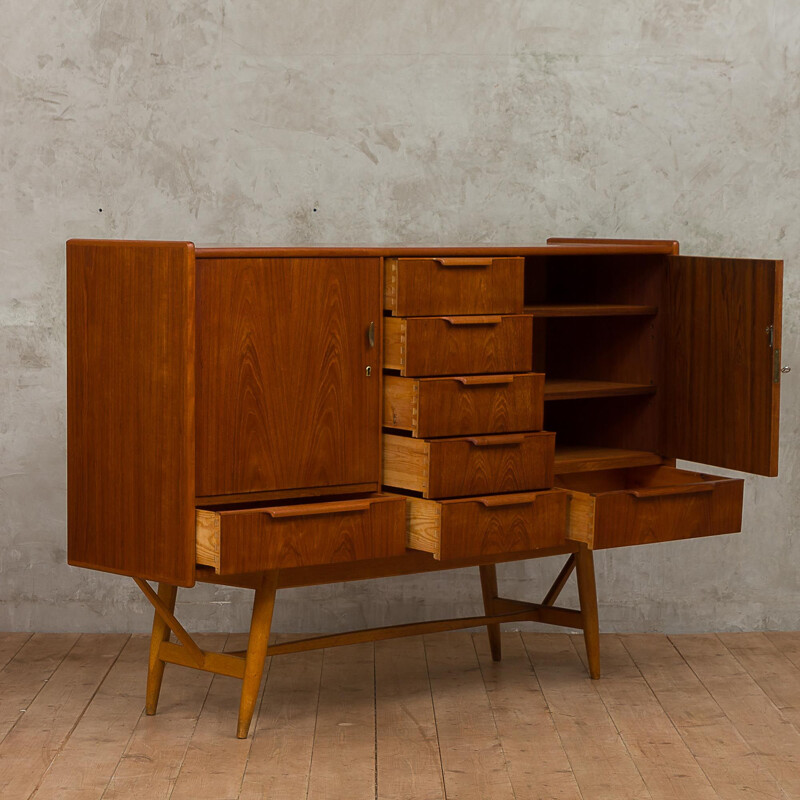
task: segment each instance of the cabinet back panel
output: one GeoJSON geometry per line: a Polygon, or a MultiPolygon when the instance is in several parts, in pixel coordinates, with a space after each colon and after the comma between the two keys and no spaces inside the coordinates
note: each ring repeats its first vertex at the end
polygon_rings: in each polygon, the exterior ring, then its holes
{"type": "Polygon", "coordinates": [[[525,305],[573,303],[604,304],[633,304],[660,305],[667,265],[666,256],[633,254],[608,256],[599,255],[532,257],[526,259],[525,286],[525,305]]]}
{"type": "Polygon", "coordinates": [[[205,259],[198,263],[197,495],[203,496],[379,482],[379,443],[381,375],[380,330],[382,311],[380,260],[376,258],[205,259]],[[369,347],[367,331],[371,321],[375,323],[375,347],[369,347]]]}
{"type": "Polygon", "coordinates": [[[545,403],[545,430],[556,431],[556,445],[590,445],[599,447],[620,448],[658,453],[661,449],[659,402],[657,394],[653,395],[554,401],[545,403]]]}
{"type": "Polygon", "coordinates": [[[554,318],[546,320],[546,357],[544,370],[547,377],[652,384],[657,384],[659,349],[657,339],[657,323],[654,317],[588,317],[584,318],[554,318]]]}

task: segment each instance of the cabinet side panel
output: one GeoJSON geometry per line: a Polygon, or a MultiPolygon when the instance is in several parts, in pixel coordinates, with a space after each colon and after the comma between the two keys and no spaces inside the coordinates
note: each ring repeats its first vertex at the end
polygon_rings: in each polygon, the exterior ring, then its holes
{"type": "Polygon", "coordinates": [[[67,245],[68,476],[68,563],[190,587],[194,582],[194,324],[195,281],[194,250],[190,243],[97,241],[70,241],[67,245]]]}
{"type": "Polygon", "coordinates": [[[776,475],[778,466],[778,431],[779,375],[774,369],[780,346],[782,261],[704,258],[670,256],[664,343],[664,455],[711,465],[765,475],[776,475]]]}

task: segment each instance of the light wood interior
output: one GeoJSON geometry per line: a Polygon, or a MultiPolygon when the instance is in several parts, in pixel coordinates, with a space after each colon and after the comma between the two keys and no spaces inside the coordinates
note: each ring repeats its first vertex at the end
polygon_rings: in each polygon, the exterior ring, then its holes
{"type": "Polygon", "coordinates": [[[435,501],[420,498],[410,497],[406,500],[407,516],[407,546],[412,549],[432,553],[437,560],[440,556],[441,538],[441,504],[435,501]]]}
{"type": "Polygon", "coordinates": [[[383,434],[383,481],[385,485],[392,487],[403,487],[411,491],[424,493],[428,486],[429,456],[429,444],[425,440],[387,434],[383,434]]]}
{"type": "Polygon", "coordinates": [[[220,543],[220,515],[214,511],[203,509],[196,509],[196,558],[197,564],[212,567],[218,573],[220,566],[220,553],[219,549],[220,543]]]}
{"type": "Polygon", "coordinates": [[[403,368],[404,364],[405,320],[401,318],[393,317],[384,317],[383,322],[384,337],[383,360],[383,364],[386,369],[399,371],[403,368]]]}

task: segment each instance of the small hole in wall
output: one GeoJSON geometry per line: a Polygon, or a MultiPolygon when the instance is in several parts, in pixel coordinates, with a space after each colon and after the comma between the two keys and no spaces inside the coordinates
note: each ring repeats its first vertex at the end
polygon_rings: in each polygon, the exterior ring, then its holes
{"type": "Polygon", "coordinates": [[[314,213],[315,212],[317,211],[317,208],[314,208],[312,209],[314,213]]]}
{"type": "Polygon", "coordinates": [[[98,210],[101,214],[103,210],[104,209],[100,208],[98,210]]]}

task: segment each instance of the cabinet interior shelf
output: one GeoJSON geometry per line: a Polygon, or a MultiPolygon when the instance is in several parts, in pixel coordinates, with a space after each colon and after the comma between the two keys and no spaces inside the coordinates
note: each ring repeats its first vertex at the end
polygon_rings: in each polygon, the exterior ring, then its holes
{"type": "Polygon", "coordinates": [[[544,401],[607,397],[652,394],[657,390],[653,384],[645,384],[592,380],[585,380],[554,378],[545,379],[544,396],[544,401]]]}
{"type": "Polygon", "coordinates": [[[663,461],[662,457],[651,452],[605,447],[573,445],[557,445],[555,453],[555,474],[561,474],[642,466],[660,465],[663,461]]]}
{"type": "Polygon", "coordinates": [[[577,317],[608,316],[654,316],[658,311],[657,306],[649,305],[590,304],[547,304],[545,305],[529,305],[524,307],[525,313],[529,313],[536,317],[577,317]]]}

